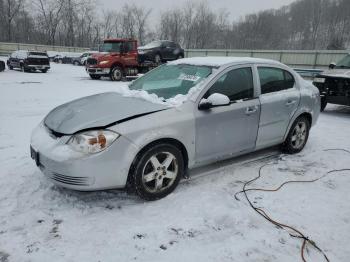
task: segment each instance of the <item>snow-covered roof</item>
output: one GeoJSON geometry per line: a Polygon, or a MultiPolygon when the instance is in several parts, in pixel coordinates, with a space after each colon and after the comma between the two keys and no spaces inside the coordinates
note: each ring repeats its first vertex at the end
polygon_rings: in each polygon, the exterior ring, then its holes
{"type": "Polygon", "coordinates": [[[169,64],[186,64],[195,65],[208,66],[219,67],[227,65],[243,64],[252,63],[257,63],[278,64],[278,65],[282,64],[274,60],[257,58],[247,57],[193,57],[191,58],[187,58],[169,62],[169,64]]]}

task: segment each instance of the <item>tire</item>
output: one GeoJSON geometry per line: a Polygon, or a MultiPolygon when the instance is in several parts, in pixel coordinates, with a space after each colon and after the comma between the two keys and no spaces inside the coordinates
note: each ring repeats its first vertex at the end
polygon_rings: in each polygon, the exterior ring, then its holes
{"type": "Polygon", "coordinates": [[[185,57],[181,54],[180,53],[177,57],[177,59],[183,59],[185,57]]]}
{"type": "Polygon", "coordinates": [[[303,116],[301,116],[296,119],[293,124],[284,143],[282,145],[282,151],[288,154],[294,154],[298,153],[303,150],[307,142],[309,135],[311,124],[307,118],[303,116]]]}
{"type": "Polygon", "coordinates": [[[154,58],[154,62],[159,65],[160,63],[161,65],[162,59],[162,58],[160,54],[156,54],[154,58]]]}
{"type": "Polygon", "coordinates": [[[322,97],[321,100],[321,112],[323,112],[326,107],[328,102],[327,103],[327,98],[326,97],[322,97]]]}
{"type": "Polygon", "coordinates": [[[102,76],[98,75],[89,74],[91,78],[91,79],[96,80],[98,80],[102,78],[100,77],[102,76]]]}
{"type": "Polygon", "coordinates": [[[132,186],[135,192],[144,200],[151,201],[163,198],[174,191],[184,173],[184,160],[181,151],[175,146],[166,143],[156,144],[155,145],[147,149],[136,157],[135,162],[134,160],[135,165],[131,172],[132,180],[132,186]]]}
{"type": "Polygon", "coordinates": [[[112,68],[112,69],[110,73],[110,79],[113,81],[121,81],[123,77],[124,76],[123,71],[121,67],[116,67],[112,68]]]}
{"type": "Polygon", "coordinates": [[[8,65],[9,70],[13,70],[13,66],[8,65]]]}
{"type": "Polygon", "coordinates": [[[81,64],[77,61],[75,61],[74,60],[73,65],[78,66],[81,64]]]}
{"type": "Polygon", "coordinates": [[[5,63],[1,61],[0,62],[0,72],[4,71],[5,69],[5,63]]]}
{"type": "Polygon", "coordinates": [[[58,62],[59,64],[63,64],[63,60],[61,59],[59,59],[58,62]]]}
{"type": "Polygon", "coordinates": [[[43,73],[47,73],[48,69],[44,69],[40,71],[43,73]]]}

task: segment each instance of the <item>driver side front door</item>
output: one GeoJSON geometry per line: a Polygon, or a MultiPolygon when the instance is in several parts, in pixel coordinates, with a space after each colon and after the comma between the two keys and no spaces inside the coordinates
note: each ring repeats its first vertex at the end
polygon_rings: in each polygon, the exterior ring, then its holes
{"type": "Polygon", "coordinates": [[[196,159],[198,163],[205,162],[227,158],[233,155],[238,155],[254,149],[255,147],[258,130],[260,113],[260,103],[254,88],[253,71],[251,67],[244,67],[229,71],[224,74],[211,86],[203,97],[206,98],[215,93],[219,93],[230,97],[230,105],[214,107],[208,110],[202,110],[196,109],[195,116],[196,120],[196,159]]]}

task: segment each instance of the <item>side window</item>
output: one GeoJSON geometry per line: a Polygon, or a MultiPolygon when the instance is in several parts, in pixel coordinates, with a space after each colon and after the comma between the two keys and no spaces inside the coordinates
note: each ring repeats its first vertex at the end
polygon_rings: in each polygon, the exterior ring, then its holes
{"type": "Polygon", "coordinates": [[[284,70],[278,68],[266,67],[259,67],[258,70],[260,79],[261,89],[261,94],[265,94],[293,88],[295,83],[294,77],[288,72],[284,70]]]}
{"type": "Polygon", "coordinates": [[[243,68],[237,69],[230,71],[217,80],[217,81],[207,92],[203,98],[207,98],[211,95],[215,93],[219,93],[225,95],[229,97],[231,101],[243,100],[250,99],[254,97],[254,86],[253,79],[252,70],[249,66],[249,68],[243,68]]]}

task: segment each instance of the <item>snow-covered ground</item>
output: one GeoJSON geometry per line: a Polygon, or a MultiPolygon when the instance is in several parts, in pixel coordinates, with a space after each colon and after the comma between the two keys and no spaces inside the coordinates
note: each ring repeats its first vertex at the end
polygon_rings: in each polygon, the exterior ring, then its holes
{"type": "MultiPolygon", "coordinates": [[[[289,237],[288,233],[273,226],[255,213],[240,194],[241,201],[235,200],[234,194],[241,190],[244,182],[256,176],[260,165],[272,163],[264,168],[262,178],[250,186],[254,187],[273,188],[287,180],[308,180],[321,176],[331,169],[350,168],[350,155],[342,151],[323,151],[328,148],[350,149],[350,108],[331,106],[320,116],[318,125],[312,130],[308,144],[303,152],[292,156],[280,155],[276,149],[271,149],[194,171],[191,178],[180,184],[176,191],[164,199],[153,202],[143,202],[138,198],[119,191],[110,191],[86,193],[72,191],[56,187],[42,175],[29,156],[29,140],[31,131],[52,108],[64,102],[91,94],[116,90],[126,83],[90,80],[82,67],[54,64],[48,74],[7,71],[0,73],[0,261],[44,261],[102,261],[243,261],[300,261],[300,240],[289,237]],[[269,155],[273,156],[263,160],[252,161],[269,155]]],[[[331,261],[349,261],[350,223],[350,172],[343,172],[330,175],[317,182],[308,184],[291,184],[274,193],[260,192],[249,192],[251,199],[275,219],[298,228],[315,241],[326,253],[331,261]]],[[[312,248],[308,248],[307,261],[323,261],[319,254],[312,248]]]]}

